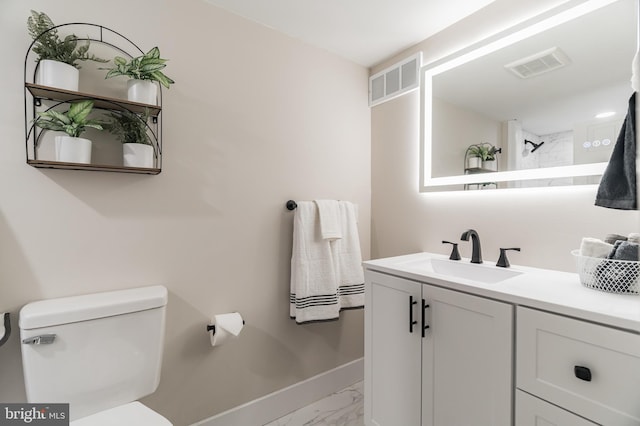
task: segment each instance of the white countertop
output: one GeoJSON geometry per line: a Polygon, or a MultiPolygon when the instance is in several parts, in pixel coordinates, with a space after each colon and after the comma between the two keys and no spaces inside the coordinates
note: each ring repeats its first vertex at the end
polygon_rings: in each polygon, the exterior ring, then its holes
{"type": "MultiPolygon", "coordinates": [[[[640,295],[613,294],[587,288],[581,284],[577,273],[572,273],[513,265],[509,269],[523,274],[495,283],[483,283],[436,273],[426,268],[415,266],[422,260],[427,261],[431,258],[448,260],[448,256],[430,253],[416,253],[416,254],[366,261],[362,264],[368,270],[377,271],[472,294],[523,306],[544,310],[624,329],[640,334],[640,295]]],[[[495,261],[486,261],[478,267],[496,268],[495,261]]],[[[458,262],[470,262],[466,257],[458,262]]]]}

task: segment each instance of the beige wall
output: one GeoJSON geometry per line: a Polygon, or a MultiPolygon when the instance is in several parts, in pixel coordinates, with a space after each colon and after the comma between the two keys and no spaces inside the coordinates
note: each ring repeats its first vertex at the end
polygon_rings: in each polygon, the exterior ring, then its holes
{"type": "MultiPolygon", "coordinates": [[[[436,177],[446,177],[464,174],[465,163],[461,160],[465,158],[466,152],[470,145],[487,143],[502,148],[502,123],[470,109],[463,108],[439,98],[433,98],[432,111],[433,126],[432,137],[432,157],[438,159],[432,163],[431,176],[436,177]]],[[[506,149],[505,154],[501,157],[506,159],[506,149]]]]}
{"type": "Polygon", "coordinates": [[[363,257],[370,257],[370,112],[367,105],[367,69],[216,8],[200,0],[158,1],[3,0],[0,4],[0,54],[3,66],[0,82],[0,128],[3,134],[0,156],[0,310],[11,310],[15,330],[8,344],[0,348],[0,401],[24,402],[17,324],[18,310],[27,302],[40,299],[163,283],[170,291],[163,374],[158,392],[143,401],[179,426],[198,421],[363,356],[363,311],[345,311],[337,322],[297,326],[288,316],[288,285],[293,213],[285,210],[286,199],[332,198],[350,200],[360,205],[360,228],[363,257]],[[25,164],[22,74],[25,51],[30,43],[25,24],[30,9],[46,11],[56,23],[77,21],[99,23],[127,35],[145,51],[158,44],[164,57],[171,59],[165,72],[178,82],[164,94],[164,161],[161,175],[151,176],[34,169],[25,164]],[[211,348],[205,328],[211,314],[239,310],[248,322],[239,340],[225,347],[211,348]]]}
{"type": "MultiPolygon", "coordinates": [[[[575,271],[573,259],[569,252],[578,247],[583,236],[603,237],[608,233],[626,234],[638,230],[638,213],[594,207],[595,191],[594,187],[542,188],[538,190],[490,191],[477,191],[442,193],[418,193],[419,157],[419,94],[417,91],[372,108],[372,257],[376,258],[422,251],[448,253],[450,249],[441,244],[441,240],[458,240],[464,229],[475,228],[481,237],[484,258],[496,261],[500,247],[522,247],[522,252],[509,254],[512,263],[569,271],[575,271]]],[[[427,63],[452,53],[495,32],[562,3],[558,0],[531,1],[527,0],[497,0],[484,9],[374,68],[373,73],[409,55],[421,50],[427,63]]],[[[461,254],[470,257],[470,243],[461,242],[461,254]]]]}

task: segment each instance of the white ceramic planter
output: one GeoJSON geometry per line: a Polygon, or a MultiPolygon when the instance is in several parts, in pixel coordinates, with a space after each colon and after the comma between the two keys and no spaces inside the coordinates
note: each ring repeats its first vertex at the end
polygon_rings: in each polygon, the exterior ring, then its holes
{"type": "Polygon", "coordinates": [[[62,62],[51,60],[40,60],[37,71],[35,83],[39,85],[58,88],[73,91],[78,91],[79,81],[79,70],[71,65],[62,62]]]}
{"type": "Polygon", "coordinates": [[[481,166],[481,158],[479,157],[469,157],[467,160],[467,168],[469,169],[473,169],[480,168],[481,166]]]}
{"type": "Polygon", "coordinates": [[[148,80],[138,80],[132,79],[127,82],[127,98],[129,101],[153,105],[157,105],[157,93],[158,89],[155,82],[148,80]]]}
{"type": "Polygon", "coordinates": [[[91,155],[92,141],[87,139],[67,136],[55,136],[55,160],[61,162],[91,164],[91,155]]]}
{"type": "Polygon", "coordinates": [[[497,171],[497,161],[495,160],[490,160],[486,161],[482,161],[482,168],[487,170],[496,171],[497,171]]]}
{"type": "Polygon", "coordinates": [[[144,144],[132,143],[125,143],[123,146],[123,165],[129,167],[154,168],[154,151],[153,146],[144,144]]]}

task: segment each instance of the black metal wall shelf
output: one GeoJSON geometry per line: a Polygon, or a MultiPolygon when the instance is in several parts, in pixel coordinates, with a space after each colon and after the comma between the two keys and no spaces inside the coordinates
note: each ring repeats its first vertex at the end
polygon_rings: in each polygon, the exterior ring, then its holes
{"type": "MultiPolygon", "coordinates": [[[[471,145],[466,149],[464,157],[464,164],[463,169],[465,175],[474,174],[488,174],[488,179],[490,175],[498,170],[498,157],[496,154],[503,152],[501,148],[497,148],[488,143],[477,144],[471,145]],[[496,169],[486,168],[481,165],[477,167],[469,167],[469,159],[476,156],[471,153],[473,149],[479,147],[494,148],[495,168],[496,169]]],[[[497,189],[497,182],[488,181],[487,182],[472,184],[464,184],[464,190],[491,189],[497,189]]]]}
{"type": "Polygon", "coordinates": [[[487,173],[491,173],[496,172],[496,170],[479,167],[475,167],[471,168],[464,168],[465,174],[487,173]]]}
{"type": "Polygon", "coordinates": [[[66,102],[85,99],[90,99],[94,101],[94,107],[102,109],[117,110],[126,110],[136,113],[144,113],[147,109],[151,117],[157,117],[162,110],[162,106],[133,102],[121,99],[106,97],[93,94],[72,91],[29,83],[25,83],[25,86],[35,99],[45,99],[66,102]]]}
{"type": "MultiPolygon", "coordinates": [[[[162,87],[158,86],[158,105],[144,104],[110,96],[104,96],[100,94],[71,91],[63,89],[35,84],[35,79],[38,63],[32,49],[36,41],[34,40],[29,47],[25,56],[24,71],[25,87],[25,140],[26,164],[36,168],[113,172],[156,175],[162,171],[162,87]],[[39,158],[38,151],[41,140],[46,132],[33,124],[38,112],[61,107],[76,100],[93,100],[95,110],[112,111],[118,112],[127,111],[134,113],[148,113],[152,120],[148,126],[155,153],[154,168],[131,167],[115,164],[98,164],[103,162],[99,160],[90,164],[53,161],[47,158],[39,158]],[[47,105],[42,101],[50,101],[47,105]]],[[[103,26],[89,23],[69,23],[56,26],[50,30],[66,29],[69,34],[81,34],[87,37],[77,38],[80,42],[87,41],[105,46],[120,56],[132,58],[145,53],[129,39],[115,31],[103,26]]]]}
{"type": "Polygon", "coordinates": [[[27,159],[27,164],[33,167],[38,168],[73,170],[98,171],[111,172],[117,172],[139,174],[145,174],[156,175],[160,173],[162,169],[156,168],[143,168],[120,166],[92,164],[69,163],[52,161],[36,160],[27,159]]]}

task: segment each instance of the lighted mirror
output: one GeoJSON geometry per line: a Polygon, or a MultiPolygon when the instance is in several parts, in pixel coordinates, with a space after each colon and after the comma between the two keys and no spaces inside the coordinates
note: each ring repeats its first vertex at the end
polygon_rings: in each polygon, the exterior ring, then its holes
{"type": "Polygon", "coordinates": [[[632,60],[637,50],[638,30],[637,0],[592,0],[575,7],[558,10],[516,27],[422,68],[421,99],[422,104],[421,133],[422,141],[421,190],[430,191],[557,186],[598,183],[608,161],[627,111],[628,102],[633,90],[631,86],[632,60]]]}

